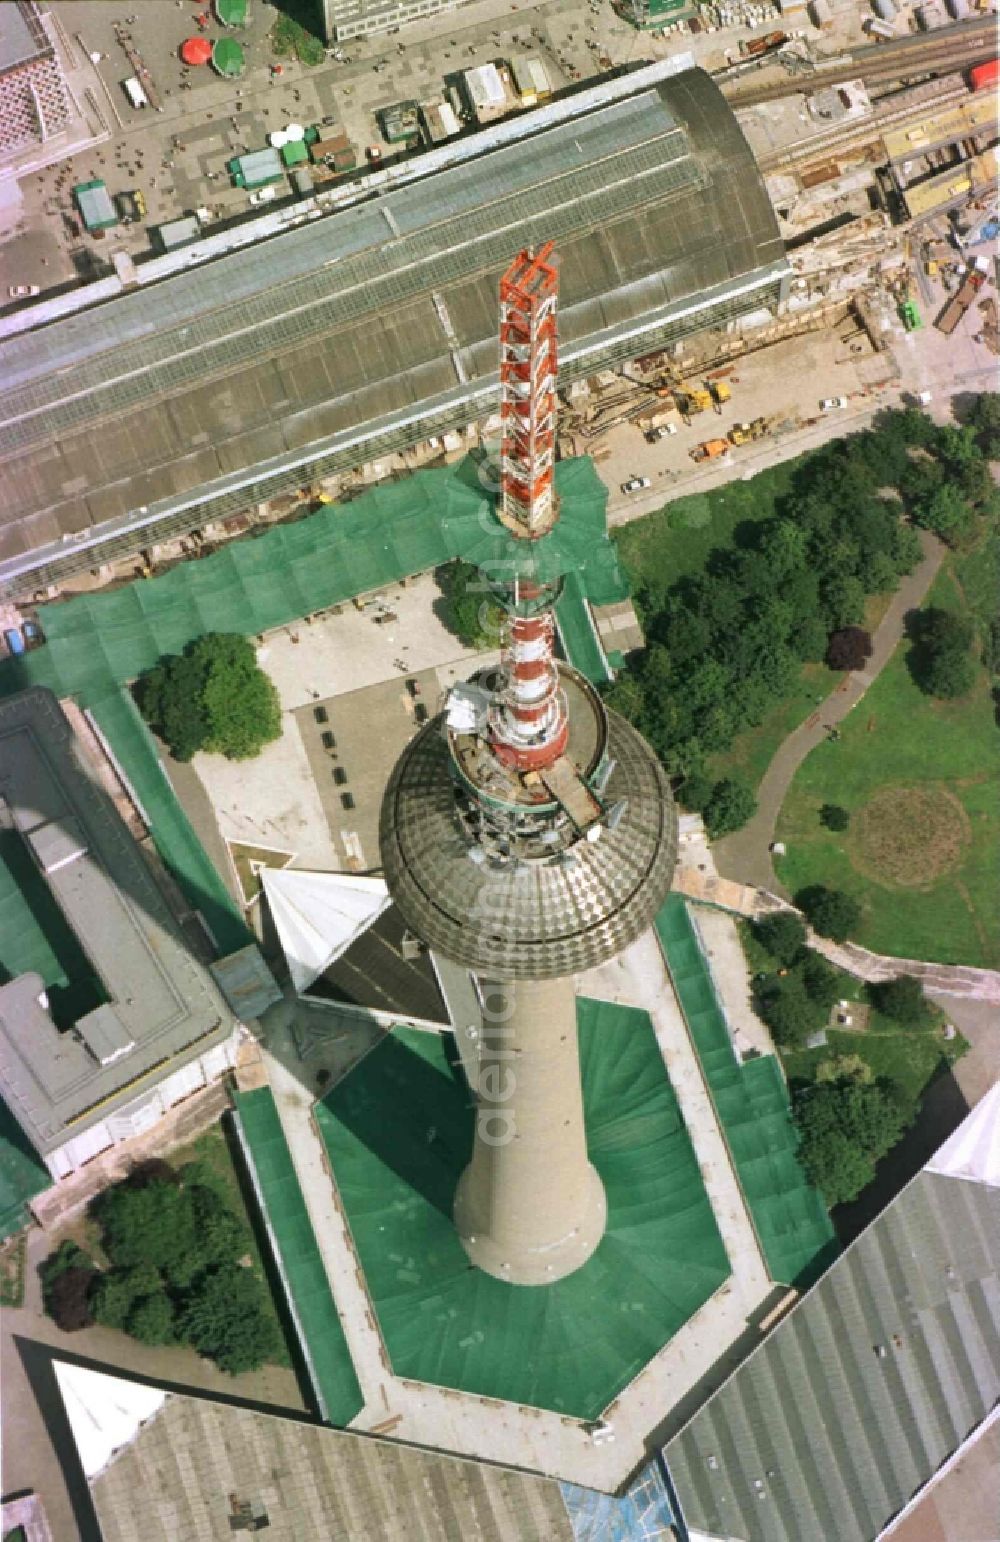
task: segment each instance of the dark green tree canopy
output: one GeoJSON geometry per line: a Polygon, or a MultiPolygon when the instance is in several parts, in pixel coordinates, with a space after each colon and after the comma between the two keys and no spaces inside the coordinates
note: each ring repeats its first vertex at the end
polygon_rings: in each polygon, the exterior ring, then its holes
{"type": "Polygon", "coordinates": [[[799,1158],[810,1180],[818,1186],[831,1206],[853,1200],[874,1176],[876,1163],[894,1146],[913,1117],[913,1109],[893,1082],[881,1077],[871,1081],[845,1076],[831,1080],[813,1083],[793,1094],[793,1116],[800,1134],[799,1158]]]}
{"type": "Polygon", "coordinates": [[[806,928],[799,915],[790,910],[773,912],[755,923],[754,929],[761,944],[780,965],[789,967],[797,961],[806,946],[806,928]]]}
{"type": "Polygon", "coordinates": [[[920,982],[912,976],[902,975],[889,980],[871,985],[868,989],[869,998],[881,1013],[906,1027],[920,1027],[926,1024],[930,1016],[930,1008],[920,982]]]}
{"type": "Polygon", "coordinates": [[[800,891],[795,897],[797,906],[801,909],[816,932],[839,942],[845,941],[858,924],[861,914],[860,906],[853,898],[841,891],[821,885],[812,885],[800,891]]]}
{"type": "Polygon", "coordinates": [[[280,703],[274,686],[258,665],[253,644],[240,634],[210,633],[191,643],[182,655],[165,658],[136,682],[136,696],[141,712],[178,760],[187,761],[198,751],[219,753],[236,760],[254,758],[266,744],[281,736],[280,703]]]}

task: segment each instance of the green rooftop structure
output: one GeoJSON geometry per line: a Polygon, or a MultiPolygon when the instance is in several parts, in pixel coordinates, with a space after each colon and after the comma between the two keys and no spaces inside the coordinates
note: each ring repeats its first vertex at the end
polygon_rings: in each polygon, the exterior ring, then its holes
{"type": "Polygon", "coordinates": [[[99,179],[73,187],[73,196],[87,232],[99,231],[117,226],[119,221],[113,202],[104,182],[99,179]]]}
{"type": "Polygon", "coordinates": [[[777,1281],[803,1287],[830,1265],[838,1250],[834,1231],[820,1194],[808,1184],[796,1156],[798,1137],[791,1120],[787,1088],[775,1056],[763,1056],[741,1064],[737,1060],[725,1020],[686,902],[679,894],[671,894],[657,916],[655,927],[684,1016],[703,1070],[771,1277],[777,1281]]]}
{"type": "Polygon", "coordinates": [[[221,75],[227,78],[239,78],[245,71],[245,57],[243,48],[235,39],[224,37],[217,40],[213,47],[211,62],[214,69],[221,75]]]}
{"type": "Polygon", "coordinates": [[[263,1088],[234,1094],[237,1129],[296,1330],[320,1414],[325,1422],[345,1426],[361,1411],[362,1396],[271,1090],[263,1088]]]}
{"type": "Polygon", "coordinates": [[[470,1266],[450,1217],[454,1188],[471,1150],[474,1116],[451,1036],[398,1027],[317,1106],[317,1118],[395,1375],[593,1419],[729,1277],[730,1266],[690,1141],[648,1017],[640,1010],[587,999],[577,1000],[588,1146],[608,1196],[608,1227],[596,1252],[577,1273],[541,1288],[508,1284],[470,1266]]]}

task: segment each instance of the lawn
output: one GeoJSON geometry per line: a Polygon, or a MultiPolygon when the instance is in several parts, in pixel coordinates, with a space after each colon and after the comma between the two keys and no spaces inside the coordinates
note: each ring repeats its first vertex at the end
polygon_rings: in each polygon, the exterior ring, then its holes
{"type": "Polygon", "coordinates": [[[611,533],[635,588],[644,583],[654,588],[666,588],[682,576],[702,571],[713,547],[734,545],[734,533],[742,522],[758,523],[774,516],[776,499],[789,491],[793,476],[801,461],[798,457],[762,471],[746,482],[734,481],[713,490],[676,499],[658,511],[633,522],[611,533]]]}
{"type": "MultiPolygon", "coordinates": [[[[996,766],[1000,741],[987,673],[983,669],[970,695],[957,701],[937,701],[923,694],[911,679],[906,660],[910,645],[904,641],[864,699],[843,723],[839,742],[824,742],[806,759],[794,780],[779,817],[776,837],[789,848],[775,863],[781,879],[791,892],[814,882],[843,888],[862,904],[862,918],[855,941],[890,955],[996,967],[1000,961],[1000,801],[997,797],[996,766]],[[849,830],[837,835],[819,824],[819,807],[828,802],[845,806],[853,816],[849,830]]],[[[964,608],[951,561],[937,579],[927,602],[953,609],[964,608]]]]}

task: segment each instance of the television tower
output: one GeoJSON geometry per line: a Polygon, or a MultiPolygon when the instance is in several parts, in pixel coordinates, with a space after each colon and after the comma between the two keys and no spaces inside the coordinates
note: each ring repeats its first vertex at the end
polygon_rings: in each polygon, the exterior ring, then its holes
{"type": "Polygon", "coordinates": [[[395,767],[381,808],[380,843],[386,883],[408,927],[434,949],[475,973],[483,1008],[473,1150],[453,1200],[455,1225],[470,1260],[493,1276],[524,1286],[555,1282],[583,1265],[600,1242],[607,1221],[603,1184],[588,1159],[578,1049],[573,974],[609,960],[644,932],[669,889],[676,855],[676,816],[668,784],[653,750],[622,718],[608,711],[583,675],[555,657],[554,605],[574,559],[561,540],[554,481],[557,362],[557,275],[550,242],[538,252],[521,251],[500,284],[501,496],[489,519],[504,570],[483,575],[483,590],[505,613],[500,667],[481,670],[450,692],[444,712],[413,738],[395,767]]]}

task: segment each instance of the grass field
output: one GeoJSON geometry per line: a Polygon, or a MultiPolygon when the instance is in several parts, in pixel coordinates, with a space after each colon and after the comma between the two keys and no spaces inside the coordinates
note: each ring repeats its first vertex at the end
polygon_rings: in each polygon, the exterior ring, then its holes
{"type": "MultiPolygon", "coordinates": [[[[842,725],[840,741],[823,743],[803,762],[778,817],[777,838],[787,844],[787,855],[775,862],[780,877],[791,892],[814,882],[843,888],[860,902],[863,916],[855,940],[877,951],[895,955],[995,967],[1000,963],[1000,816],[996,772],[1000,735],[985,669],[967,698],[941,702],[922,694],[911,678],[906,661],[909,645],[904,641],[874,685],[842,725]],[[854,817],[847,832],[836,835],[820,826],[819,809],[824,802],[843,804],[854,817]],[[864,810],[881,794],[881,818],[865,817],[864,810]]],[[[927,603],[962,610],[965,601],[950,560],[935,582],[927,603]]]]}

